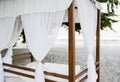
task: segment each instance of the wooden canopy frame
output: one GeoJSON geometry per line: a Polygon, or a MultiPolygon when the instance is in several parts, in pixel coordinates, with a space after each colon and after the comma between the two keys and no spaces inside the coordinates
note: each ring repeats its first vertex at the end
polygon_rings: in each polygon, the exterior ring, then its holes
{"type": "MultiPolygon", "coordinates": [[[[84,73],[87,72],[87,69],[84,70],[77,75],[75,75],[75,19],[74,14],[75,10],[74,12],[75,6],[75,1],[73,0],[73,1],[69,9],[68,8],[68,13],[69,27],[69,82],[76,82],[74,81],[84,73]]],[[[98,77],[97,82],[100,82],[100,10],[97,10],[97,25],[96,40],[96,71],[98,75],[98,77]]],[[[80,82],[84,82],[87,78],[87,76],[83,77],[80,82]]]]}
{"type": "MultiPolygon", "coordinates": [[[[73,1],[68,10],[68,14],[69,28],[69,42],[68,40],[69,44],[69,53],[68,53],[69,55],[68,60],[69,58],[68,64],[69,62],[69,74],[68,76],[66,75],[59,74],[55,73],[51,73],[46,71],[44,72],[46,76],[47,75],[48,75],[60,78],[67,79],[68,79],[69,82],[75,82],[75,80],[79,78],[81,76],[87,72],[87,69],[84,70],[76,75],[75,74],[75,19],[74,15],[75,11],[74,13],[75,5],[75,1],[73,0],[73,1]]],[[[97,25],[96,40],[96,71],[98,75],[98,77],[97,82],[100,82],[100,10],[98,10],[97,13],[97,25]]],[[[7,69],[4,69],[4,71],[11,73],[12,73],[23,76],[30,78],[34,78],[34,76],[23,73],[22,73],[15,71],[7,69]]],[[[35,72],[35,70],[30,68],[22,67],[14,65],[12,65],[4,63],[5,66],[11,67],[24,70],[32,72],[35,72]]],[[[33,61],[33,57],[31,56],[25,56],[25,54],[21,55],[22,54],[18,55],[17,56],[17,57],[12,56],[14,57],[12,58],[19,58],[19,56],[23,56],[22,60],[23,59],[31,58],[33,61]]],[[[83,77],[79,82],[85,82],[86,78],[87,80],[87,75],[83,77]]],[[[46,79],[46,82],[57,82],[55,81],[46,79]]],[[[20,59],[16,60],[17,61],[20,59]]]]}

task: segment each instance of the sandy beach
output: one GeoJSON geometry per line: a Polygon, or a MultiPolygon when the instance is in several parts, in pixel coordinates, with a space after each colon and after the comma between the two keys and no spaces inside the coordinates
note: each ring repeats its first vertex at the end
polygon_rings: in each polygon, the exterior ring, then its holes
{"type": "MultiPolygon", "coordinates": [[[[106,42],[102,42],[101,45],[101,58],[100,56],[101,60],[101,81],[99,82],[120,82],[120,47],[119,43],[118,45],[119,41],[115,43],[111,43],[110,41],[106,42]]],[[[43,61],[43,63],[46,62],[59,63],[64,64],[68,64],[68,47],[67,42],[66,42],[59,44],[59,42],[55,42],[54,46],[51,49],[48,54],[43,61]]],[[[87,55],[84,44],[80,42],[81,43],[77,42],[79,43],[76,43],[76,65],[80,65],[83,70],[86,66],[87,59],[87,55]]],[[[14,50],[14,54],[24,52],[28,52],[28,49],[24,48],[23,49],[15,48],[14,50]]]]}

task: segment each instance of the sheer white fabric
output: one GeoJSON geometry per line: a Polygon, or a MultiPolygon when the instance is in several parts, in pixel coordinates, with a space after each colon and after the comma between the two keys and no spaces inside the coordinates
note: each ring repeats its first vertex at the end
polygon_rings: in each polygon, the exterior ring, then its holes
{"type": "Polygon", "coordinates": [[[73,0],[0,0],[0,18],[3,17],[15,17],[20,15],[29,14],[44,12],[54,12],[68,9],[72,1],[73,0]]]}
{"type": "MultiPolygon", "coordinates": [[[[78,9],[75,9],[75,23],[79,23],[80,21],[78,15],[78,9]]],[[[66,10],[65,15],[63,22],[68,22],[68,10],[66,10]]]]}
{"type": "Polygon", "coordinates": [[[4,58],[3,57],[3,62],[6,63],[12,64],[12,58],[13,52],[12,48],[15,43],[19,37],[20,33],[21,35],[22,29],[22,23],[19,16],[18,18],[17,16],[15,23],[12,35],[11,36],[10,40],[7,46],[8,48],[8,50],[4,58]]]}
{"type": "MultiPolygon", "coordinates": [[[[11,46],[7,51],[4,58],[3,59],[4,64],[5,63],[12,64],[12,57],[13,53],[12,48],[11,46]]],[[[6,69],[10,68],[11,67],[5,66],[3,67],[6,69]]]]}
{"type": "Polygon", "coordinates": [[[95,3],[96,8],[99,8],[97,9],[102,10],[103,9],[100,3],[101,2],[99,2],[95,0],[90,0],[94,5],[95,3]]]}
{"type": "Polygon", "coordinates": [[[0,52],[0,82],[4,82],[4,76],[3,67],[1,54],[0,52]]]}
{"type": "Polygon", "coordinates": [[[63,18],[65,13],[64,11],[61,11],[57,12],[48,12],[48,13],[46,12],[38,14],[23,15],[22,18],[23,26],[25,31],[27,43],[28,43],[28,47],[37,61],[36,64],[37,64],[35,75],[35,82],[45,82],[44,77],[43,71],[42,68],[42,64],[41,62],[44,57],[45,57],[52,46],[59,29],[60,26],[63,20],[63,18]]]}
{"type": "Polygon", "coordinates": [[[80,21],[82,32],[86,46],[86,47],[88,51],[88,59],[87,63],[88,69],[88,77],[87,82],[96,82],[97,76],[95,68],[95,64],[93,54],[95,46],[95,40],[96,30],[97,24],[96,26],[97,22],[97,9],[93,3],[89,0],[77,0],[78,8],[78,10],[80,21]]]}
{"type": "MultiPolygon", "coordinates": [[[[3,49],[7,48],[7,45],[10,39],[14,28],[15,18],[1,18],[0,21],[0,53],[3,49]]],[[[3,79],[4,76],[2,63],[1,53],[0,56],[0,82],[4,82],[4,77],[3,79]]]]}

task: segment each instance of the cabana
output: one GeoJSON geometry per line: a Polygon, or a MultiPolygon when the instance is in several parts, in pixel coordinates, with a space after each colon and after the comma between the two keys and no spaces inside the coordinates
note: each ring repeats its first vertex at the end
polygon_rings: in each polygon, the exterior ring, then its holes
{"type": "Polygon", "coordinates": [[[97,1],[95,0],[77,0],[76,2],[77,4],[80,21],[82,31],[87,50],[88,50],[88,57],[87,66],[89,67],[76,75],[75,72],[75,20],[74,16],[75,2],[74,0],[30,0],[32,1],[26,0],[10,0],[4,1],[6,0],[1,0],[0,3],[0,29],[2,30],[0,33],[0,51],[1,51],[6,48],[8,48],[8,50],[6,55],[2,60],[2,57],[0,57],[0,82],[4,82],[4,78],[3,65],[5,66],[4,71],[18,75],[30,78],[34,78],[36,82],[45,82],[43,81],[50,82],[57,82],[48,78],[44,79],[44,74],[47,75],[61,78],[66,79],[70,82],[75,82],[76,80],[77,79],[81,77],[82,78],[78,81],[81,82],[85,82],[87,78],[87,82],[97,82],[95,81],[100,82],[100,33],[100,29],[99,31],[100,25],[100,7],[97,1]],[[54,41],[60,26],[63,21],[64,16],[67,9],[68,9],[68,13],[69,31],[69,60],[69,73],[68,75],[64,75],[45,71],[43,73],[43,69],[41,61],[46,55],[50,49],[54,41]],[[12,60],[11,57],[12,56],[11,49],[20,34],[22,29],[21,27],[23,27],[24,28],[27,40],[28,46],[32,54],[36,61],[36,69],[29,68],[17,66],[10,64],[12,60]],[[28,74],[24,73],[22,73],[12,70],[8,69],[11,67],[16,68],[16,69],[20,69],[32,72],[35,72],[35,75],[28,74]],[[96,37],[96,64],[94,61],[93,55],[95,44],[95,35],[96,37]],[[82,77],[81,76],[86,73],[88,74],[82,77]],[[12,12],[9,12],[9,9],[12,9],[12,12]],[[31,6],[31,1],[34,6],[31,6]],[[6,8],[3,10],[4,6],[6,8]],[[15,3],[15,5],[12,4],[15,3]],[[3,64],[1,63],[4,62],[3,64]],[[98,79],[97,77],[98,74],[98,79]]]}

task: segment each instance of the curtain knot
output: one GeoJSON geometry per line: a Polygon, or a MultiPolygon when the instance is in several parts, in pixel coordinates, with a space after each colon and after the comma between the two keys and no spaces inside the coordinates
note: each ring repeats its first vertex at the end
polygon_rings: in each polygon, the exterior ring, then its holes
{"type": "Polygon", "coordinates": [[[93,55],[90,53],[88,56],[87,67],[88,65],[88,77],[87,82],[96,82],[97,76],[96,70],[95,67],[96,67],[95,64],[93,55]],[[93,78],[94,78],[94,79],[93,80],[93,78]]]}
{"type": "Polygon", "coordinates": [[[4,74],[3,70],[2,57],[0,52],[0,82],[4,82],[4,74]]]}
{"type": "Polygon", "coordinates": [[[36,61],[36,65],[35,78],[35,82],[45,82],[44,76],[43,67],[41,61],[36,61]]]}

